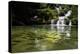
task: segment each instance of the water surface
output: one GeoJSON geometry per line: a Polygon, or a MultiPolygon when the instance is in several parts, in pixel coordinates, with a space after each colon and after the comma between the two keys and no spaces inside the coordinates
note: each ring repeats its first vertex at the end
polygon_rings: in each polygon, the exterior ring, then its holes
{"type": "Polygon", "coordinates": [[[78,41],[77,30],[77,26],[66,27],[62,27],[58,28],[55,26],[53,28],[49,25],[34,25],[30,26],[13,26],[11,32],[11,36],[12,34],[11,38],[11,42],[12,52],[25,52],[40,51],[55,50],[63,50],[66,49],[64,50],[69,49],[77,49],[78,47],[78,41]]]}

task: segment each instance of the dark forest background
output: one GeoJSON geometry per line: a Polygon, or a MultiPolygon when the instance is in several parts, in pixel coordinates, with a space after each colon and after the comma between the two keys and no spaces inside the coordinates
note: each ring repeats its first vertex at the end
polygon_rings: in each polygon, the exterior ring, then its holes
{"type": "Polygon", "coordinates": [[[72,11],[72,13],[70,17],[69,18],[72,22],[73,25],[77,25],[78,23],[78,6],[77,5],[73,5],[59,4],[54,4],[44,3],[40,3],[26,2],[22,2],[13,1],[9,2],[9,16],[11,17],[8,17],[12,20],[10,20],[12,25],[14,26],[21,25],[26,25],[39,24],[50,24],[50,20],[53,19],[55,19],[55,22],[58,20],[59,14],[58,14],[56,9],[54,8],[57,7],[60,5],[62,8],[63,9],[59,11],[65,13],[67,13],[65,12],[71,9],[72,11]]]}

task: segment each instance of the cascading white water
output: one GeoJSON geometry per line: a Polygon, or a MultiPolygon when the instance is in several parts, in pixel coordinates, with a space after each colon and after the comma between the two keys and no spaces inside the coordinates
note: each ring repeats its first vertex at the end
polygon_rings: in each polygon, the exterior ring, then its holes
{"type": "MultiPolygon", "coordinates": [[[[70,20],[67,18],[71,15],[72,11],[71,10],[67,11],[67,13],[63,16],[59,16],[59,18],[56,25],[55,23],[54,25],[54,19],[51,20],[51,31],[52,29],[53,31],[55,24],[57,28],[57,32],[60,33],[65,33],[66,35],[66,37],[70,37],[70,33],[72,24],[71,20],[70,20]],[[66,23],[65,19],[69,20],[69,24],[67,26],[66,23]],[[66,30],[66,28],[67,28],[67,29],[66,30]]],[[[59,14],[60,14],[61,6],[57,7],[55,7],[58,13],[59,14]]]]}
{"type": "Polygon", "coordinates": [[[58,33],[65,33],[66,35],[66,37],[70,37],[70,32],[72,24],[71,20],[70,20],[67,18],[71,15],[72,11],[70,10],[64,15],[66,16],[59,16],[59,21],[58,19],[56,26],[57,24],[57,29],[58,33]],[[65,19],[68,19],[69,20],[69,24],[67,25],[66,26],[65,19]],[[67,26],[68,28],[65,30],[65,29],[67,26]]]}
{"type": "Polygon", "coordinates": [[[70,19],[69,26],[72,26],[72,23],[70,19]]]}
{"type": "Polygon", "coordinates": [[[60,5],[59,7],[55,7],[59,15],[61,9],[62,9],[60,5]]]}
{"type": "MultiPolygon", "coordinates": [[[[67,19],[69,19],[67,18],[71,15],[72,11],[70,10],[64,15],[66,16],[59,16],[59,20],[57,22],[57,26],[60,26],[58,25],[62,26],[66,25],[64,20],[67,19]]],[[[71,21],[70,19],[69,26],[73,25],[71,23],[71,21]]]]}
{"type": "Polygon", "coordinates": [[[64,27],[65,25],[64,20],[64,16],[59,17],[59,20],[57,22],[57,29],[59,33],[65,32],[64,31],[64,27]]]}
{"type": "Polygon", "coordinates": [[[66,18],[64,16],[60,16],[58,21],[57,22],[57,26],[64,26],[65,24],[64,19],[66,18]]]}
{"type": "Polygon", "coordinates": [[[57,12],[60,13],[59,8],[56,7],[57,12]]]}
{"type": "Polygon", "coordinates": [[[72,11],[70,9],[67,13],[66,15],[65,13],[65,17],[69,17],[71,15],[72,11]]]}

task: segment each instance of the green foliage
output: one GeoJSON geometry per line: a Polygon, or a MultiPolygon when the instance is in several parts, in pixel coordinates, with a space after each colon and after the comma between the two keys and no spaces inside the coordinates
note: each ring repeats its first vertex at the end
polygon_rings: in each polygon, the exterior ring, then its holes
{"type": "MultiPolygon", "coordinates": [[[[40,7],[40,9],[37,9],[42,20],[46,22],[52,19],[58,19],[59,14],[58,13],[56,9],[55,10],[55,6],[51,6],[48,4],[41,4],[40,7]]],[[[73,25],[77,25],[78,20],[77,22],[78,16],[78,6],[76,5],[63,5],[61,6],[62,10],[61,8],[60,13],[63,12],[61,13],[65,13],[69,10],[72,10],[72,13],[70,17],[69,18],[72,22],[73,25]]]]}
{"type": "Polygon", "coordinates": [[[52,8],[49,4],[41,4],[40,7],[40,9],[38,9],[39,13],[40,16],[43,20],[48,21],[51,19],[57,19],[58,18],[58,14],[56,10],[52,8]]]}
{"type": "MultiPolygon", "coordinates": [[[[70,17],[69,16],[69,20],[70,18],[73,23],[74,26],[74,24],[77,25],[77,21],[79,20],[77,20],[78,16],[78,6],[77,5],[73,5],[61,4],[56,4],[42,3],[28,3],[30,4],[26,3],[25,4],[19,3],[19,4],[15,2],[11,3],[13,4],[10,3],[10,8],[11,14],[10,18],[13,19],[11,21],[12,25],[22,25],[33,24],[46,23],[44,24],[49,23],[50,23],[50,20],[53,19],[57,20],[59,16],[59,13],[57,11],[55,7],[56,7],[56,5],[61,5],[60,13],[67,13],[67,11],[71,9],[72,11],[72,13],[70,17]],[[34,19],[34,16],[36,16],[38,17],[34,19]],[[33,6],[33,4],[34,4],[34,5],[33,6]],[[76,22],[75,23],[75,21],[76,21],[76,22]]],[[[57,6],[57,7],[58,7],[59,6],[57,6]]]]}
{"type": "Polygon", "coordinates": [[[78,6],[76,5],[77,6],[72,6],[71,11],[72,9],[72,16],[71,14],[70,18],[72,21],[73,25],[78,25],[78,6]]]}

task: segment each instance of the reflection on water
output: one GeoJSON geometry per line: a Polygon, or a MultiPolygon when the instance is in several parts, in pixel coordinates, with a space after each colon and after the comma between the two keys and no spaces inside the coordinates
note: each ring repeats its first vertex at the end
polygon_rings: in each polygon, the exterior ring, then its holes
{"type": "MultiPolygon", "coordinates": [[[[34,29],[35,28],[40,28],[47,29],[49,31],[54,31],[52,32],[56,31],[57,33],[58,34],[65,39],[70,39],[71,33],[71,26],[60,26],[48,25],[35,25],[34,29]],[[52,26],[52,27],[51,28],[51,26],[52,26]]],[[[36,43],[35,48],[37,48],[39,50],[45,50],[52,49],[53,48],[53,44],[55,43],[51,43],[47,41],[41,40],[40,40],[36,38],[35,41],[35,45],[36,43]]],[[[40,32],[36,33],[39,34],[39,33],[40,32]]]]}
{"type": "Polygon", "coordinates": [[[64,35],[64,33],[66,37],[70,37],[71,30],[71,26],[61,26],[57,27],[57,32],[62,35],[64,35]]]}
{"type": "Polygon", "coordinates": [[[47,50],[56,50],[71,49],[76,49],[78,44],[78,40],[76,39],[78,39],[77,34],[77,27],[75,26],[65,26],[61,27],[63,26],[56,27],[58,26],[53,26],[53,29],[51,29],[51,24],[49,25],[41,25],[27,26],[16,26],[12,28],[12,51],[15,52],[22,52],[27,51],[25,52],[38,51],[42,50],[40,51],[47,50]]]}

